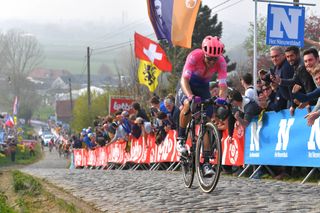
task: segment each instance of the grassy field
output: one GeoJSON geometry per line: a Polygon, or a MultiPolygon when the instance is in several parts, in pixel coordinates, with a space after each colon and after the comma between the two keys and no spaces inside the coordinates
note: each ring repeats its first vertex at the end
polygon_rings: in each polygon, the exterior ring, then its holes
{"type": "Polygon", "coordinates": [[[22,212],[26,213],[49,212],[63,212],[68,213],[85,212],[75,207],[74,203],[66,201],[57,197],[56,195],[52,193],[47,190],[47,185],[40,180],[16,170],[9,172],[4,172],[0,174],[0,213],[9,213],[22,212]]]}

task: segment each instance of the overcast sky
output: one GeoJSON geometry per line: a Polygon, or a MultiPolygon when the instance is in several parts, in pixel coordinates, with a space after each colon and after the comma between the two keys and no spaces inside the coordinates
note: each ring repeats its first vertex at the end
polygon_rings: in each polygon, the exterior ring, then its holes
{"type": "MultiPolygon", "coordinates": [[[[41,22],[52,21],[81,20],[86,20],[103,21],[108,22],[116,19],[119,20],[123,19],[134,20],[145,18],[147,18],[146,0],[5,0],[1,2],[0,13],[0,18],[4,19],[8,18],[29,19],[41,22]]],[[[214,9],[213,12],[218,12],[221,21],[227,20],[234,23],[239,21],[245,24],[253,20],[254,14],[254,0],[203,0],[203,3],[214,9]]],[[[259,14],[266,14],[267,7],[267,3],[258,3],[259,7],[259,14]]],[[[319,11],[319,0],[300,0],[299,2],[318,3],[318,6],[309,8],[314,11],[319,11]]]]}
{"type": "MultiPolygon", "coordinates": [[[[57,24],[59,27],[65,26],[67,32],[71,32],[76,28],[88,28],[89,31],[88,38],[83,38],[82,44],[86,46],[97,47],[109,45],[128,41],[128,37],[115,39],[125,32],[130,35],[132,41],[134,30],[146,36],[153,32],[148,16],[146,0],[2,0],[0,10],[0,31],[9,28],[21,28],[31,34],[36,32],[28,32],[29,28],[24,22],[57,24]],[[104,25],[103,30],[96,31],[94,31],[104,25]],[[81,25],[82,22],[93,22],[88,24],[81,25]],[[15,19],[15,22],[7,21],[15,19]],[[146,26],[143,30],[140,26],[146,26]]],[[[230,49],[242,43],[247,35],[248,23],[254,21],[254,0],[202,0],[203,4],[207,5],[211,8],[213,13],[218,13],[218,20],[223,22],[223,30],[222,39],[226,45],[226,48],[230,49]]],[[[306,15],[316,14],[320,15],[320,0],[300,0],[300,2],[317,3],[316,7],[307,7],[306,15]]],[[[267,3],[258,3],[258,12],[259,16],[265,16],[267,12],[267,3]]],[[[53,33],[55,29],[52,24],[50,33],[52,33],[44,39],[49,39],[50,36],[57,40],[60,35],[57,29],[57,34],[53,33]]],[[[61,44],[64,48],[75,40],[79,38],[79,33],[67,45],[65,41],[61,44]]],[[[47,43],[40,35],[36,35],[42,43],[47,43]]],[[[67,52],[65,49],[59,51],[67,52]]],[[[72,46],[72,51],[76,48],[72,46]]],[[[57,44],[51,41],[51,44],[57,44]]],[[[286,0],[287,2],[294,0],[286,0]]]]}

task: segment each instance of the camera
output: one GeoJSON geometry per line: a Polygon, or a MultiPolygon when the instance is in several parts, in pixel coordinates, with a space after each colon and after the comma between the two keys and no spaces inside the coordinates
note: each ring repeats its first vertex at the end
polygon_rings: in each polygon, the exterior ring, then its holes
{"type": "Polygon", "coordinates": [[[275,69],[270,68],[269,71],[271,76],[274,77],[275,77],[275,69]]]}

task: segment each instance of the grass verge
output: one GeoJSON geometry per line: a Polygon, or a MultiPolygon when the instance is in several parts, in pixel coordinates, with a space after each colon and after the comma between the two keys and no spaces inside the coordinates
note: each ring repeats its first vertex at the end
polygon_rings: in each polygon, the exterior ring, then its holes
{"type": "Polygon", "coordinates": [[[0,167],[4,166],[21,165],[27,165],[36,162],[42,158],[43,154],[41,150],[41,146],[38,142],[35,147],[35,154],[34,156],[30,156],[28,148],[25,148],[25,150],[20,150],[22,149],[17,148],[16,154],[16,158],[14,162],[11,161],[10,154],[6,155],[8,156],[2,155],[0,157],[0,167]]]}
{"type": "Polygon", "coordinates": [[[7,213],[16,212],[32,213],[41,212],[55,212],[76,213],[81,211],[77,209],[73,203],[69,203],[62,199],[58,198],[53,194],[46,191],[42,185],[40,180],[31,176],[16,170],[11,172],[12,176],[12,188],[14,192],[14,203],[10,204],[15,208],[10,207],[7,202],[4,194],[4,198],[0,199],[0,207],[2,207],[1,204],[3,204],[3,209],[5,210],[0,209],[0,212],[9,212],[7,213]]]}

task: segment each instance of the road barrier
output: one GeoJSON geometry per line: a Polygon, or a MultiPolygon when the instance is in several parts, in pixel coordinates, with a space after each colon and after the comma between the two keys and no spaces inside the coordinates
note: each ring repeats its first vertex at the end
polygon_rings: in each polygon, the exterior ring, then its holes
{"type": "MultiPolygon", "coordinates": [[[[228,137],[227,129],[222,132],[222,145],[223,153],[222,164],[226,165],[239,166],[246,165],[244,172],[252,165],[257,165],[258,167],[251,176],[264,166],[272,165],[281,166],[289,166],[314,167],[303,181],[304,182],[320,167],[320,121],[319,117],[311,127],[307,126],[304,117],[308,111],[297,109],[294,116],[290,116],[289,110],[283,110],[279,112],[268,112],[264,114],[262,122],[254,119],[245,131],[240,125],[235,125],[235,128],[232,140],[228,137]]],[[[95,167],[112,168],[116,167],[121,169],[125,168],[129,164],[135,169],[142,165],[141,167],[152,170],[163,167],[162,163],[172,163],[164,169],[175,170],[179,165],[179,154],[176,150],[176,140],[177,132],[171,129],[164,140],[159,146],[155,142],[155,135],[149,134],[146,138],[141,137],[138,139],[130,138],[130,151],[126,151],[127,142],[120,140],[94,150],[79,149],[73,151],[74,155],[74,160],[73,162],[75,167],[95,167]]],[[[265,168],[273,175],[272,171],[267,167],[265,168]]],[[[190,145],[189,140],[186,145],[190,145]]]]}

